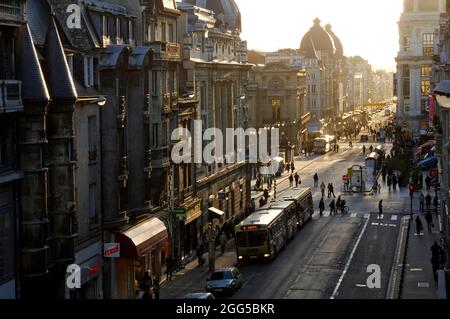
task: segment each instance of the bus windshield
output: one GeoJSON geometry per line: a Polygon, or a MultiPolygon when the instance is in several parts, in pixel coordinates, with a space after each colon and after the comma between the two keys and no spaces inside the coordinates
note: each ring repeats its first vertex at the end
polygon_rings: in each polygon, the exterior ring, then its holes
{"type": "Polygon", "coordinates": [[[236,238],[237,246],[245,248],[246,247],[261,247],[266,245],[268,240],[267,235],[267,231],[256,231],[252,232],[240,232],[236,233],[236,238]]]}
{"type": "Polygon", "coordinates": [[[326,145],[326,141],[323,139],[316,139],[314,142],[314,146],[317,147],[324,148],[326,145]]]}

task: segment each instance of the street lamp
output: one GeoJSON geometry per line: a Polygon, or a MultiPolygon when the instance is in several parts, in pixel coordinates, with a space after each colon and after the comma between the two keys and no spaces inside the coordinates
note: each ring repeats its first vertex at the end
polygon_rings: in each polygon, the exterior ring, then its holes
{"type": "Polygon", "coordinates": [[[450,249],[449,240],[449,226],[447,212],[448,207],[449,173],[449,151],[450,147],[449,136],[449,123],[450,95],[450,80],[445,80],[438,84],[434,91],[434,93],[439,104],[442,108],[441,112],[442,114],[442,139],[443,143],[442,158],[442,186],[441,190],[442,194],[442,200],[441,198],[442,207],[443,229],[445,250],[447,254],[446,265],[446,270],[450,269],[450,262],[449,253],[450,249]]]}

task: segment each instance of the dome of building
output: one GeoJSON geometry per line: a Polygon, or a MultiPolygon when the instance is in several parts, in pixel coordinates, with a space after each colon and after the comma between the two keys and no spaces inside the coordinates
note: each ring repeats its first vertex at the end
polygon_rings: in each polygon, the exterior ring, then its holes
{"type": "Polygon", "coordinates": [[[195,5],[199,7],[205,8],[211,10],[215,13],[216,18],[222,21],[229,29],[234,30],[242,31],[241,22],[241,14],[239,9],[237,5],[234,0],[184,0],[184,2],[190,3],[195,5]]]}
{"type": "Polygon", "coordinates": [[[316,51],[324,51],[335,52],[336,50],[332,36],[320,25],[320,19],[316,18],[313,26],[304,36],[301,42],[300,49],[305,55],[308,58],[312,58],[316,57],[316,51]]]}
{"type": "Polygon", "coordinates": [[[332,30],[332,26],[329,24],[328,24],[324,27],[328,34],[329,33],[333,40],[336,51],[336,54],[340,56],[343,56],[343,48],[341,40],[336,35],[332,30]]]}

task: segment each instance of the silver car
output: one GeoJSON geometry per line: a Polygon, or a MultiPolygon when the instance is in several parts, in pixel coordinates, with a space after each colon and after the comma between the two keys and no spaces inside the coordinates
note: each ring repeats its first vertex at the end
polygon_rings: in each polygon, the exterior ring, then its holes
{"type": "Polygon", "coordinates": [[[208,300],[215,299],[213,295],[210,293],[190,293],[192,294],[187,294],[184,298],[184,299],[189,300],[208,300]]]}
{"type": "Polygon", "coordinates": [[[206,291],[215,294],[227,294],[234,295],[235,291],[242,287],[242,278],[240,272],[235,267],[231,267],[227,268],[220,269],[214,272],[207,280],[206,291]]]}

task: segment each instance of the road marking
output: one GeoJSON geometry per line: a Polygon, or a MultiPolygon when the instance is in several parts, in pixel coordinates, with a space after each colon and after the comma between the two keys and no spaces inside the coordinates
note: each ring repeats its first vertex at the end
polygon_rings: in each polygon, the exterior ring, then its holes
{"type": "Polygon", "coordinates": [[[379,226],[381,224],[377,223],[373,223],[370,225],[375,226],[379,226]]]}
{"type": "Polygon", "coordinates": [[[352,218],[356,218],[357,217],[357,213],[353,213],[349,216],[352,218]]]}
{"type": "Polygon", "coordinates": [[[428,282],[418,282],[418,288],[428,288],[430,287],[430,283],[428,282]]]}
{"type": "Polygon", "coordinates": [[[381,216],[377,216],[377,219],[380,220],[384,219],[384,215],[382,214],[381,216]]]}
{"type": "Polygon", "coordinates": [[[364,216],[365,219],[369,219],[370,217],[370,213],[366,213],[364,216]]]}
{"type": "Polygon", "coordinates": [[[413,268],[409,270],[412,272],[421,272],[424,270],[421,268],[413,268]]]}
{"type": "Polygon", "coordinates": [[[354,246],[346,265],[341,275],[330,299],[335,299],[336,296],[345,276],[348,271],[349,268],[352,260],[360,242],[366,230],[370,220],[368,219],[367,219],[361,232],[354,246]]]}
{"type": "Polygon", "coordinates": [[[356,287],[361,288],[367,288],[367,285],[363,284],[356,284],[356,287]]]}
{"type": "Polygon", "coordinates": [[[392,221],[397,221],[398,220],[398,216],[396,215],[392,215],[391,220],[392,221]]]}

